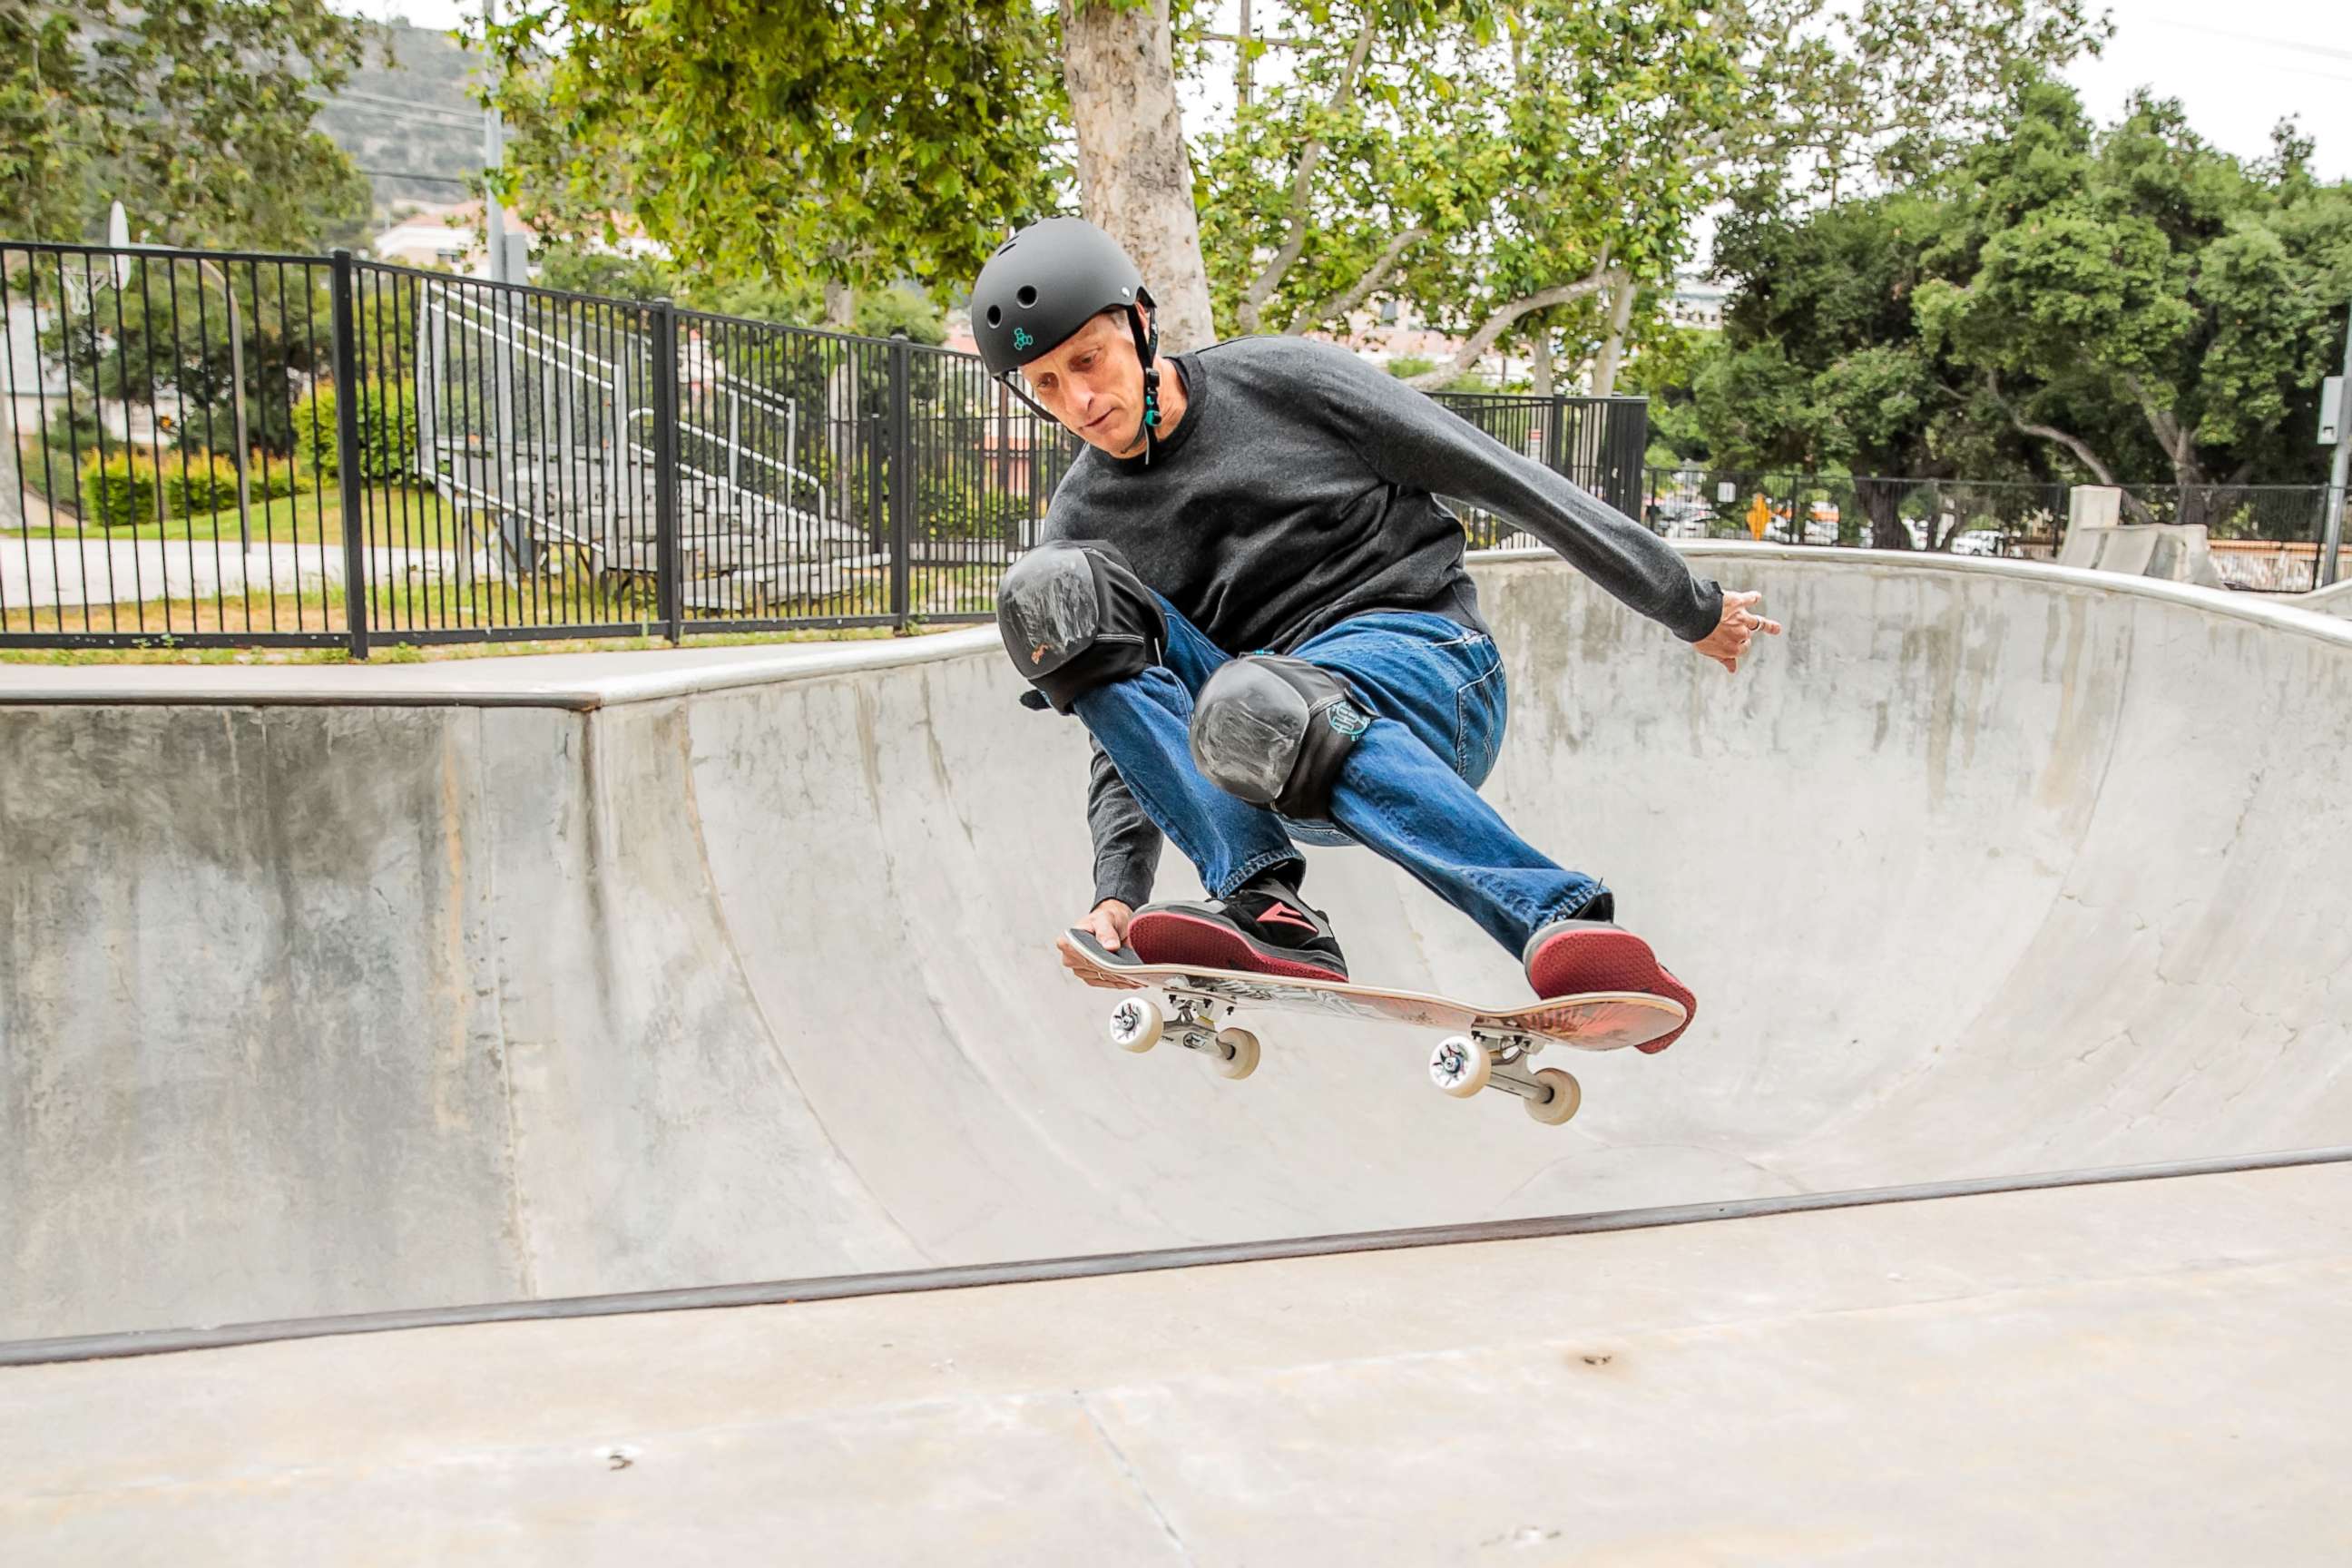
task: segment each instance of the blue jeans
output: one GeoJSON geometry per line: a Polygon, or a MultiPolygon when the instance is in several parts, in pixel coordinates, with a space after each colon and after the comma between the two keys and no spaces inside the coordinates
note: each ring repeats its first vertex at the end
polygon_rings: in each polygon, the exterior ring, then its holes
{"type": "Polygon", "coordinates": [[[1074,710],[1113,762],[1139,805],[1198,869],[1204,888],[1221,899],[1267,869],[1301,860],[1296,843],[1362,845],[1376,851],[1465,913],[1517,957],[1532,931],[1550,919],[1575,913],[1603,890],[1596,879],[1561,868],[1522,840],[1475,790],[1494,766],[1507,721],[1505,679],[1493,639],[1432,613],[1379,611],[1349,617],[1289,651],[1352,681],[1377,716],[1346,757],[1332,792],[1328,824],[1298,824],[1227,793],[1199,773],[1188,742],[1194,696],[1227,656],[1162,598],[1170,633],[1165,662],[1080,696],[1074,710]]]}

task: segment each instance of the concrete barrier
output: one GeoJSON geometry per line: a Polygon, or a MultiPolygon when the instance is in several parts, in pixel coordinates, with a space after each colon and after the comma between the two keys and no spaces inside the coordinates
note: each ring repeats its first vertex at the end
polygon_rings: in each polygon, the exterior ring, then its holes
{"type": "MultiPolygon", "coordinates": [[[[1086,899],[1082,736],[1075,723],[1023,710],[992,630],[858,647],[305,669],[7,668],[0,713],[0,1336],[19,1337],[998,1259],[2064,1168],[2341,1142],[2351,1111],[2352,883],[2313,869],[2352,829],[2340,764],[2352,744],[2352,626],[2189,587],[2007,562],[1699,544],[1698,569],[1764,593],[1790,630],[1733,678],[1549,560],[1493,559],[1478,568],[1511,680],[1511,732],[1489,793],[1537,843],[1601,876],[1702,1000],[1697,1026],[1672,1052],[1578,1059],[1587,1104],[1568,1129],[1539,1128],[1500,1095],[1457,1105],[1427,1088],[1412,1033],[1271,1017],[1260,1074],[1231,1085],[1166,1050],[1138,1060],[1103,1044],[1100,998],[1057,973],[1049,942],[1086,899]]],[[[1359,851],[1316,851],[1311,883],[1362,975],[1467,995],[1519,995],[1514,962],[1401,874],[1359,851]]],[[[1163,891],[1195,886],[1171,858],[1163,891]]]]}

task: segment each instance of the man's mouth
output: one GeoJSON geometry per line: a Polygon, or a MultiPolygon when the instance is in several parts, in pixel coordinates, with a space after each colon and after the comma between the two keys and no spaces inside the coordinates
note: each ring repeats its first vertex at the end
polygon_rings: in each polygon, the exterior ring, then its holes
{"type": "Polygon", "coordinates": [[[1115,414],[1118,410],[1114,409],[1107,412],[1082,427],[1082,434],[1093,431],[1115,414]]]}

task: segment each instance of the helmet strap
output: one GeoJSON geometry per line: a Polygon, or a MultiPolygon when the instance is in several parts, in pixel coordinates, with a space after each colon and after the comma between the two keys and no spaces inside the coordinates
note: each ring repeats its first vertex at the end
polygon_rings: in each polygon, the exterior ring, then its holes
{"type": "Polygon", "coordinates": [[[1159,399],[1160,374],[1156,363],[1159,334],[1155,318],[1147,330],[1143,310],[1146,306],[1157,309],[1147,289],[1138,288],[1135,304],[1129,307],[1129,322],[1142,368],[1143,390],[1142,430],[1144,440],[1144,463],[1148,467],[1156,448],[1157,432],[1162,416],[1159,399]]]}

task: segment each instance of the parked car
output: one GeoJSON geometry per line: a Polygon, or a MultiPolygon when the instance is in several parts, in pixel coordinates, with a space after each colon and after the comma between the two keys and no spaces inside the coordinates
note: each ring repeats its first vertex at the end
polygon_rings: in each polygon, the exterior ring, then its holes
{"type": "Polygon", "coordinates": [[[1648,521],[1654,531],[1667,538],[1699,539],[1708,537],[1712,510],[1706,503],[1689,498],[1667,497],[1653,502],[1648,510],[1648,521]]]}
{"type": "MultiPolygon", "coordinates": [[[[1839,541],[1839,529],[1833,508],[1831,516],[1825,521],[1811,513],[1802,527],[1801,537],[1804,543],[1815,545],[1835,545],[1839,541]]],[[[1791,541],[1791,531],[1783,508],[1768,526],[1765,536],[1768,541],[1788,542],[1791,541]]]]}
{"type": "Polygon", "coordinates": [[[1948,549],[1953,554],[1996,557],[2002,553],[2004,536],[2000,531],[1990,529],[1973,529],[1963,531],[1950,540],[1948,549]]]}

